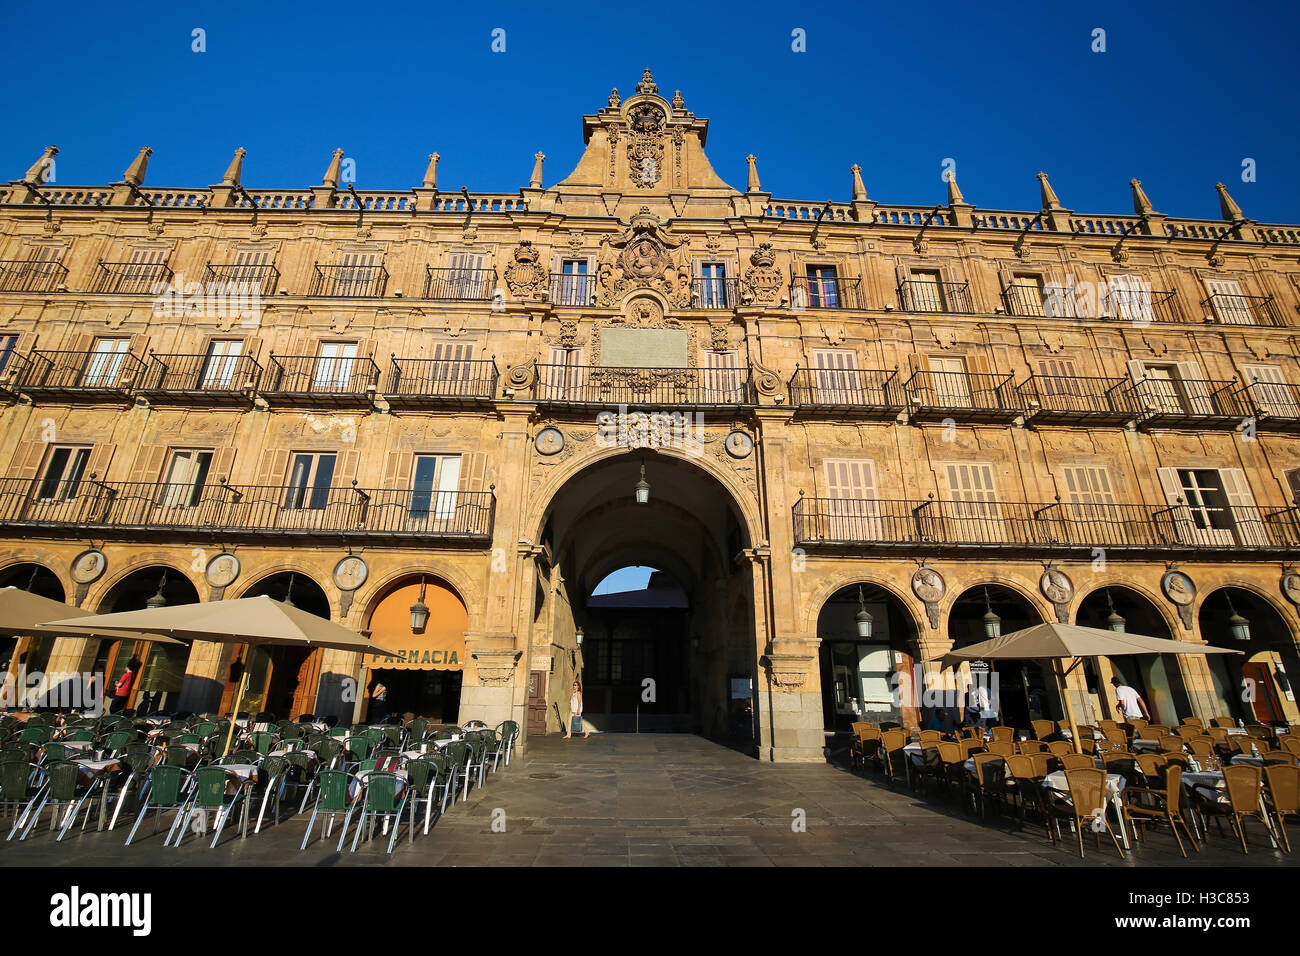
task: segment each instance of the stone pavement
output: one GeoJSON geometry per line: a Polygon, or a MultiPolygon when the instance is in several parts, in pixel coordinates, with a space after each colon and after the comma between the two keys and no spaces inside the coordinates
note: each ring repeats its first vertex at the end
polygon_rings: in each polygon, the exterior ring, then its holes
{"type": "Polygon", "coordinates": [[[408,846],[404,827],[391,858],[383,852],[387,840],[336,853],[337,825],[332,839],[299,852],[307,816],[292,817],[245,840],[229,827],[215,850],[191,833],[180,849],[161,847],[162,834],[150,836],[147,823],[131,848],[122,846],[128,829],[120,822],[113,834],[75,831],[59,845],[43,830],[23,843],[0,841],[0,865],[158,865],[631,866],[1031,866],[1054,865],[1126,866],[1292,866],[1298,857],[1271,850],[1259,824],[1248,824],[1249,855],[1244,857],[1231,837],[1211,835],[1209,847],[1184,862],[1167,831],[1160,829],[1123,864],[1106,842],[1097,850],[1086,836],[1084,862],[1073,849],[1054,847],[1041,827],[1029,825],[1021,832],[1013,820],[982,822],[956,805],[920,798],[901,786],[892,791],[875,773],[853,774],[840,765],[771,765],[694,735],[602,735],[568,741],[556,736],[532,740],[527,756],[519,756],[446,814],[426,838],[417,831],[414,844],[408,846]],[[792,830],[795,812],[803,811],[807,832],[792,830]],[[504,819],[505,832],[492,831],[493,814],[504,819]]]}

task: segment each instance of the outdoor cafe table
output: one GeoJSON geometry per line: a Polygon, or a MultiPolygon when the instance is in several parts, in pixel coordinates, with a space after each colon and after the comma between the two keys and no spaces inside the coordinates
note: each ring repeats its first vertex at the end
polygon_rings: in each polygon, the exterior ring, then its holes
{"type": "MultiPolygon", "coordinates": [[[[1224,804],[1230,803],[1226,793],[1225,778],[1221,771],[1188,772],[1184,771],[1181,776],[1182,786],[1191,793],[1195,793],[1208,801],[1224,804]]],[[[1267,819],[1267,812],[1262,785],[1258,801],[1261,811],[1267,819]]],[[[1278,845],[1272,834],[1271,827],[1268,827],[1271,845],[1276,849],[1278,845]]],[[[1201,822],[1202,837],[1204,837],[1205,823],[1201,822]]],[[[1235,757],[1233,763],[1240,762],[1235,757]]]]}
{"type": "MultiPolygon", "coordinates": [[[[909,758],[914,766],[921,767],[924,761],[924,753],[922,745],[918,743],[908,743],[903,747],[903,751],[909,758]]],[[[973,761],[970,768],[973,770],[973,761]]]]}
{"type": "MultiPolygon", "coordinates": [[[[1123,844],[1126,850],[1131,849],[1123,818],[1122,792],[1126,782],[1124,777],[1119,774],[1107,773],[1105,783],[1105,798],[1115,812],[1123,844]]],[[[1058,770],[1046,775],[1042,782],[1044,788],[1050,788],[1066,795],[1068,800],[1069,789],[1066,771],[1058,770]]]]}
{"type": "Polygon", "coordinates": [[[108,777],[122,768],[119,758],[107,758],[97,759],[92,756],[70,757],[73,762],[77,763],[79,770],[78,775],[80,785],[93,786],[98,780],[101,786],[100,809],[97,830],[103,830],[105,823],[109,790],[108,777]]]}

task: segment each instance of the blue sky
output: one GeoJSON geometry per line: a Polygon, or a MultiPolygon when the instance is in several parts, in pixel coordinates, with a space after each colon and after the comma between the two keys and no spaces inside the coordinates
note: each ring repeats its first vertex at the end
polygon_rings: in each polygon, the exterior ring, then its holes
{"type": "Polygon", "coordinates": [[[611,85],[628,94],[647,65],[666,94],[681,88],[688,108],[712,120],[707,150],[721,177],[743,189],[746,153],[756,154],[764,187],[780,199],[848,199],[851,163],[861,164],[870,197],[882,202],[929,204],[943,200],[942,161],[951,157],[967,200],[985,208],[1037,209],[1036,171],[1047,170],[1065,206],[1086,213],[1130,212],[1129,178],[1141,178],[1157,209],[1173,216],[1218,218],[1214,181],[1223,180],[1248,215],[1262,221],[1300,223],[1300,193],[1289,170],[1297,154],[1296,42],[1300,5],[1292,3],[882,3],[548,4],[228,3],[108,4],[70,0],[55,6],[7,3],[0,43],[0,69],[8,88],[0,177],[18,179],[49,142],[61,146],[56,181],[72,186],[116,181],[142,144],[154,147],[147,184],[200,186],[218,182],[235,146],[248,148],[243,181],[252,188],[317,185],[336,145],[356,161],[358,188],[408,188],[419,183],[430,151],[441,153],[440,187],[509,192],[526,183],[536,149],[547,153],[546,185],[568,174],[581,152],[581,116],[604,105],[611,85]],[[191,29],[205,29],[207,53],[191,52],[191,29]],[[506,53],[491,52],[492,29],[505,29],[506,53]],[[1106,53],[1091,52],[1093,29],[1106,30],[1106,53]],[[1257,182],[1242,182],[1242,160],[1255,159],[1257,182]],[[806,53],[790,49],[795,28],[806,31],[806,53]]]}
{"type": "Polygon", "coordinates": [[[596,587],[593,591],[593,595],[616,593],[644,589],[655,569],[642,566],[633,566],[617,570],[606,576],[596,587]]]}

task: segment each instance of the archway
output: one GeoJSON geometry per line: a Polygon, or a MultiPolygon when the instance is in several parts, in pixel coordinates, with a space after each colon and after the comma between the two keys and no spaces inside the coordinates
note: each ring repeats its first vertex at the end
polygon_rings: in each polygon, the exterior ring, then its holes
{"type": "MultiPolygon", "coordinates": [[[[1136,689],[1146,703],[1155,723],[1177,726],[1183,716],[1190,716],[1192,711],[1177,655],[1147,654],[1106,658],[1115,676],[1136,689]]],[[[1076,615],[1076,623],[1083,626],[1123,631],[1132,634],[1170,640],[1175,639],[1165,619],[1149,599],[1133,589],[1121,586],[1108,586],[1089,593],[1081,602],[1076,615]]],[[[1105,675],[1090,670],[1088,689],[1098,713],[1121,719],[1114,711],[1114,695],[1105,675]]]]}
{"type": "MultiPolygon", "coordinates": [[[[982,672],[989,673],[990,705],[1002,724],[1028,731],[1035,719],[1061,720],[1065,715],[1056,681],[1051,672],[1032,660],[999,660],[961,665],[957,683],[963,687],[982,672]]],[[[956,649],[1044,622],[1042,616],[1028,599],[1011,587],[990,583],[970,587],[956,599],[948,614],[948,636],[956,649]]]]}
{"type": "MultiPolygon", "coordinates": [[[[323,652],[321,648],[264,645],[248,649],[241,645],[225,645],[223,649],[221,670],[228,679],[222,695],[221,709],[223,713],[233,706],[244,667],[248,669],[248,680],[240,710],[251,714],[268,713],[279,719],[313,711],[323,652]]],[[[295,608],[325,619],[330,619],[330,605],[326,593],[313,579],[299,572],[287,571],[272,574],[253,583],[241,594],[243,598],[263,596],[292,604],[295,608]]]]}
{"type": "MultiPolygon", "coordinates": [[[[39,596],[62,602],[66,600],[64,588],[57,575],[47,567],[38,563],[24,562],[0,570],[0,587],[13,587],[30,592],[39,596]]],[[[56,638],[52,636],[31,638],[0,637],[0,675],[8,671],[12,663],[19,663],[27,672],[44,671],[56,638]],[[28,664],[29,659],[40,663],[40,667],[33,667],[28,664]],[[19,658],[17,662],[13,660],[15,656],[19,658]]]]}
{"type": "MultiPolygon", "coordinates": [[[[558,732],[569,720],[570,687],[575,678],[584,684],[585,722],[598,731],[636,731],[638,713],[649,717],[648,727],[692,732],[728,741],[737,733],[752,738],[752,730],[737,726],[732,713],[757,702],[758,653],[752,612],[755,570],[743,556],[751,544],[748,526],[734,496],[697,456],[642,449],[607,456],[572,475],[552,496],[540,521],[538,539],[553,557],[540,566],[531,648],[529,732],[558,732]],[[597,584],[613,571],[633,565],[660,570],[657,593],[673,594],[672,603],[651,617],[592,596],[597,584]],[[616,678],[614,648],[621,654],[616,678]]],[[[624,603],[650,600],[643,596],[619,599],[624,603]]]]}
{"type": "Polygon", "coordinates": [[[438,723],[459,723],[468,612],[464,602],[448,582],[432,574],[405,576],[387,587],[371,608],[367,621],[371,640],[394,652],[394,656],[368,655],[366,659],[369,676],[366,691],[370,698],[368,718],[374,721],[390,714],[423,717],[438,723]],[[380,684],[387,690],[382,702],[373,697],[380,684]]]}
{"type": "Polygon", "coordinates": [[[1207,655],[1206,660],[1212,679],[1214,696],[1224,709],[1223,715],[1247,721],[1285,722],[1296,713],[1294,682],[1300,677],[1300,665],[1296,637],[1280,614],[1268,601],[1251,591],[1236,587],[1226,587],[1213,591],[1205,597],[1199,612],[1200,634],[1210,645],[1241,651],[1240,655],[1207,655]]]}
{"type": "Polygon", "coordinates": [[[919,697],[911,692],[915,685],[918,645],[915,623],[899,599],[888,590],[866,582],[848,585],[835,592],[820,609],[817,622],[824,725],[826,730],[847,731],[853,722],[900,725],[910,728],[920,727],[929,715],[922,715],[919,697]]]}
{"type": "MultiPolygon", "coordinates": [[[[125,639],[116,641],[104,640],[99,642],[92,670],[105,675],[104,689],[107,696],[111,696],[116,683],[127,669],[133,658],[141,664],[125,705],[143,713],[174,709],[183,688],[190,650],[186,644],[167,644],[138,640],[125,639]]],[[[97,613],[115,613],[152,607],[190,604],[199,602],[197,590],[187,576],[173,567],[155,565],[134,570],[113,585],[100,602],[97,613]]]]}

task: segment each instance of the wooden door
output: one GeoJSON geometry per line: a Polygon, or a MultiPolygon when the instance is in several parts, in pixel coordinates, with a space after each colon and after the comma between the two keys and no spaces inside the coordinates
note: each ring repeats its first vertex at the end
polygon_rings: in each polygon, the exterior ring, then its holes
{"type": "Polygon", "coordinates": [[[1254,698],[1251,702],[1255,718],[1265,724],[1275,721],[1285,721],[1286,718],[1278,698],[1269,666],[1262,662],[1247,662],[1242,665],[1242,672],[1244,680],[1253,682],[1254,698]]]}
{"type": "Polygon", "coordinates": [[[547,672],[542,670],[534,670],[529,673],[527,732],[528,736],[540,736],[546,734],[546,703],[545,694],[547,683],[547,672]]]}

